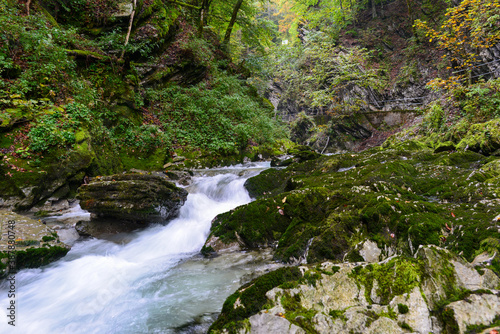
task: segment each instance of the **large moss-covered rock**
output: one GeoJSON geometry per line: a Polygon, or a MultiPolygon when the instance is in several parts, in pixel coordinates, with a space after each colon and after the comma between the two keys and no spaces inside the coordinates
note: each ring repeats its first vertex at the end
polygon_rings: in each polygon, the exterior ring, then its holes
{"type": "Polygon", "coordinates": [[[466,149],[482,153],[486,155],[490,155],[500,148],[500,121],[497,119],[485,123],[473,124],[463,139],[459,142],[457,146],[457,150],[464,150],[466,149]]]}
{"type": "Polygon", "coordinates": [[[277,327],[285,333],[403,333],[409,331],[415,333],[464,333],[468,326],[489,326],[500,316],[500,297],[495,289],[499,287],[500,279],[488,269],[478,272],[472,265],[440,247],[421,247],[415,257],[400,256],[376,263],[345,263],[337,265],[327,262],[314,266],[300,266],[299,275],[290,275],[274,284],[266,284],[272,276],[283,277],[283,271],[293,272],[298,267],[284,268],[261,277],[240,288],[226,300],[221,314],[208,333],[263,333],[277,327]],[[259,303],[247,297],[256,287],[260,288],[255,296],[259,303]],[[266,291],[264,287],[273,287],[266,291]],[[442,290],[432,289],[437,286],[442,290]],[[267,301],[261,300],[264,295],[267,301]]]}
{"type": "Polygon", "coordinates": [[[500,182],[496,168],[496,157],[488,157],[472,151],[447,152],[436,152],[417,143],[398,143],[397,148],[373,149],[357,154],[340,154],[292,164],[285,169],[270,169],[247,181],[245,185],[256,201],[219,216],[213,222],[210,239],[217,240],[217,248],[222,251],[224,242],[230,249],[237,243],[239,247],[253,248],[271,245],[275,247],[275,259],[291,262],[316,262],[328,259],[338,261],[358,261],[368,258],[363,246],[369,239],[380,252],[374,257],[370,255],[371,261],[385,258],[397,252],[413,255],[420,245],[434,244],[459,252],[470,261],[479,253],[483,239],[500,237],[498,224],[492,220],[498,215],[500,182]]]}
{"type": "Polygon", "coordinates": [[[89,211],[99,218],[109,218],[135,222],[140,222],[144,223],[157,222],[172,218],[176,216],[187,197],[187,191],[177,187],[163,177],[157,175],[139,174],[119,174],[94,178],[89,184],[81,186],[78,190],[78,197],[81,201],[80,204],[82,208],[89,211]]]}

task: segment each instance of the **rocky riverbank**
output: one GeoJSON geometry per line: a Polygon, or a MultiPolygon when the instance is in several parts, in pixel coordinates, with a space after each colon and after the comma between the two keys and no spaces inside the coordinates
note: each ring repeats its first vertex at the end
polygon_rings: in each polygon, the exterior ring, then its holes
{"type": "Polygon", "coordinates": [[[5,277],[10,273],[14,273],[23,268],[33,268],[45,265],[62,257],[69,251],[70,247],[60,241],[57,232],[48,227],[40,220],[33,219],[8,211],[0,210],[0,226],[1,230],[0,241],[0,278],[5,277]]]}
{"type": "Polygon", "coordinates": [[[363,262],[334,264],[328,261],[314,266],[287,267],[263,276],[242,287],[226,300],[221,314],[211,328],[210,333],[422,333],[464,333],[474,328],[474,333],[484,330],[485,334],[498,328],[500,302],[500,278],[487,268],[478,269],[445,249],[435,246],[424,246],[419,248],[414,257],[395,256],[384,261],[372,263],[363,262]]]}
{"type": "Polygon", "coordinates": [[[496,325],[500,316],[498,290],[500,286],[500,160],[496,152],[499,141],[490,121],[471,129],[459,141],[432,140],[432,136],[419,137],[410,131],[392,137],[381,147],[361,152],[324,156],[303,162],[293,162],[285,169],[270,169],[246,181],[247,190],[258,200],[215,217],[203,254],[211,254],[227,250],[274,247],[274,259],[294,265],[287,270],[248,284],[226,300],[221,315],[212,328],[212,332],[264,333],[268,332],[293,333],[368,332],[372,333],[429,332],[464,333],[474,327],[476,331],[496,325]],[[259,291],[255,298],[244,293],[254,287],[259,291]],[[262,297],[256,305],[253,300],[262,297]]]}

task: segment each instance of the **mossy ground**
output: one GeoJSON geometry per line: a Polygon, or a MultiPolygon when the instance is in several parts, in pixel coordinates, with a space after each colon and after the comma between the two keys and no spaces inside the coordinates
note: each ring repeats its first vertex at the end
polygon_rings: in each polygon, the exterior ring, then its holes
{"type": "Polygon", "coordinates": [[[470,262],[480,248],[480,242],[489,237],[500,238],[498,228],[492,220],[498,214],[499,172],[489,167],[499,159],[470,151],[436,153],[417,142],[408,142],[393,149],[372,149],[361,153],[336,155],[293,164],[286,169],[269,170],[249,180],[247,184],[256,201],[219,216],[214,221],[211,233],[227,242],[236,240],[236,232],[249,248],[272,245],[276,246],[275,258],[285,261],[291,261],[307,254],[307,261],[314,262],[329,259],[342,261],[347,253],[352,252],[360,241],[368,238],[376,241],[380,248],[389,247],[410,255],[421,245],[435,244],[460,254],[470,262]]]}

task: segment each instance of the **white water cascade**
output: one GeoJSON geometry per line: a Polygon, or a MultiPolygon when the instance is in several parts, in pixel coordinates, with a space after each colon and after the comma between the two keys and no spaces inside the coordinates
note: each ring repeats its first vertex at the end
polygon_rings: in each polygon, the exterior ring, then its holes
{"type": "Polygon", "coordinates": [[[23,270],[16,274],[16,327],[9,326],[6,308],[9,304],[7,282],[2,282],[0,286],[0,333],[86,333],[200,333],[206,331],[215,314],[221,309],[224,299],[255,271],[261,271],[270,266],[265,255],[251,252],[223,255],[213,259],[205,259],[198,254],[208,235],[212,219],[218,214],[251,201],[243,185],[247,178],[267,166],[259,165],[252,169],[232,168],[209,171],[213,176],[196,176],[189,188],[189,196],[178,217],[165,226],[156,226],[127,235],[120,243],[94,239],[77,242],[66,257],[43,268],[23,270]]]}

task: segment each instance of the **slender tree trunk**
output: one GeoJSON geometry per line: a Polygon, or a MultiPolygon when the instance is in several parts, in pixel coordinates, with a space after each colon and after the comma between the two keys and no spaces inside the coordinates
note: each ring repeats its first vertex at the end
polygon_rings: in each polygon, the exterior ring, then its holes
{"type": "MultiPolygon", "coordinates": [[[[413,16],[413,10],[411,4],[411,0],[406,0],[408,11],[408,15],[410,19],[410,22],[412,22],[414,21],[413,16]]],[[[417,36],[417,40],[419,38],[415,32],[415,28],[412,24],[412,32],[413,36],[417,36]]]]}
{"type": "Polygon", "coordinates": [[[136,0],[134,0],[133,3],[133,9],[131,14],[130,19],[128,30],[125,41],[123,50],[121,54],[120,58],[123,58],[125,52],[125,48],[128,44],[132,28],[134,17],[136,9],[136,0]]]}
{"type": "Polygon", "coordinates": [[[371,0],[372,8],[372,18],[377,18],[376,6],[375,1],[376,0],[371,0]]]}
{"type": "Polygon", "coordinates": [[[26,4],[27,16],[31,15],[30,14],[30,6],[31,0],[27,0],[26,4]]]}
{"type": "Polygon", "coordinates": [[[227,51],[229,48],[229,44],[232,31],[235,22],[237,17],[238,12],[243,2],[243,0],[237,0],[237,1],[233,9],[233,11],[230,22],[226,30],[224,39],[222,44],[226,49],[227,51]]]}
{"type": "Polygon", "coordinates": [[[339,0],[339,2],[341,13],[341,17],[343,23],[344,20],[344,15],[345,17],[344,13],[342,0],[339,0]]]}
{"type": "Polygon", "coordinates": [[[203,34],[204,25],[205,27],[207,24],[209,10],[210,8],[211,0],[202,0],[202,3],[200,7],[200,15],[199,20],[198,35],[201,37],[203,34]]]}

